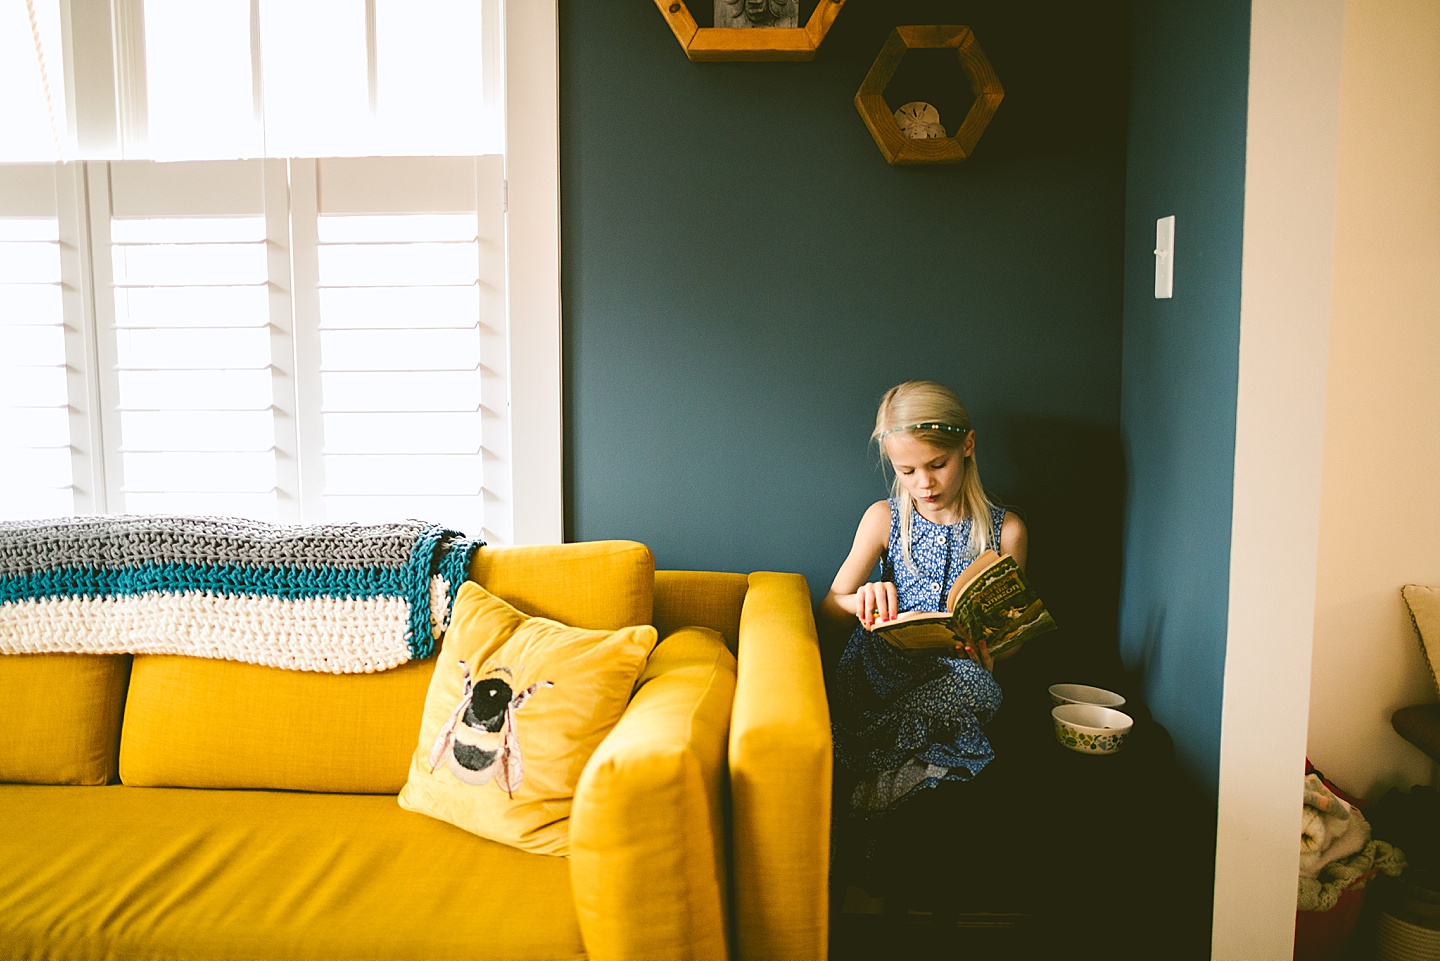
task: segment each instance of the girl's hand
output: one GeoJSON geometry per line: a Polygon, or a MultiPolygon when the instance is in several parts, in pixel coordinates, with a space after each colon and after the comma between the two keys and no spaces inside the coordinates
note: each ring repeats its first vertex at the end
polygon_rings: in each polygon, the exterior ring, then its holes
{"type": "Polygon", "coordinates": [[[898,614],[898,599],[895,586],[891,581],[864,583],[856,592],[856,615],[867,630],[872,629],[875,624],[894,619],[898,614]]]}
{"type": "Polygon", "coordinates": [[[984,640],[980,640],[973,644],[956,644],[956,656],[967,658],[978,664],[988,671],[993,672],[994,661],[988,650],[988,646],[984,640]]]}

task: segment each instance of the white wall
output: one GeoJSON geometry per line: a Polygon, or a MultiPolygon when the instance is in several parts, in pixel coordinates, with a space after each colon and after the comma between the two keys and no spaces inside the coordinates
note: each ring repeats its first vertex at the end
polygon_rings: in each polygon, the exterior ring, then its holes
{"type": "Polygon", "coordinates": [[[1256,0],[1252,2],[1230,589],[1222,711],[1212,957],[1224,961],[1284,961],[1292,956],[1303,767],[1318,550],[1326,346],[1329,336],[1343,0],[1256,0]]]}
{"type": "Polygon", "coordinates": [[[1436,697],[1397,591],[1406,582],[1440,583],[1440,162],[1440,7],[1431,0],[1253,0],[1230,619],[1223,712],[1212,958],[1290,959],[1298,849],[1300,749],[1342,786],[1374,798],[1388,786],[1431,780],[1429,762],[1392,733],[1387,719],[1395,707],[1436,697]]]}
{"type": "Polygon", "coordinates": [[[1440,4],[1432,0],[1349,0],[1344,19],[1332,327],[1329,358],[1308,749],[1311,761],[1345,789],[1375,799],[1389,787],[1432,782],[1434,774],[1429,758],[1395,734],[1388,720],[1397,707],[1436,699],[1435,689],[1398,590],[1405,583],[1440,584],[1440,4]]]}

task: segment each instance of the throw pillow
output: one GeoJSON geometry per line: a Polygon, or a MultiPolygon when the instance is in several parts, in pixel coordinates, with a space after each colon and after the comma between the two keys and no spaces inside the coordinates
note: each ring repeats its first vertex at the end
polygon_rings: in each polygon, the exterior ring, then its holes
{"type": "Polygon", "coordinates": [[[637,678],[658,638],[650,625],[608,631],[576,629],[549,619],[528,616],[471,581],[461,586],[427,695],[419,739],[399,801],[407,809],[441,819],[480,836],[538,853],[566,856],[569,850],[568,820],[575,788],[587,760],[627,707],[637,678]]]}
{"type": "Polygon", "coordinates": [[[115,780],[123,713],[131,667],[130,655],[54,654],[0,654],[0,782],[82,785],[103,785],[115,780]]]}
{"type": "Polygon", "coordinates": [[[1440,587],[1413,585],[1403,586],[1401,592],[1410,614],[1438,690],[1440,692],[1440,674],[1435,673],[1440,666],[1440,587]]]}

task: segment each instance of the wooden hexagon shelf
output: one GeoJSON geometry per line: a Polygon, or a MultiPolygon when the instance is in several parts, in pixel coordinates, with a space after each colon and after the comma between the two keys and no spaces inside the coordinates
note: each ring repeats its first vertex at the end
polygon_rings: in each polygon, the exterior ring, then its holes
{"type": "Polygon", "coordinates": [[[1003,87],[969,27],[949,25],[896,26],[881,49],[854,99],[856,107],[888,163],[895,165],[957,163],[969,157],[1004,96],[1003,87]],[[955,48],[960,67],[969,83],[974,101],[954,136],[924,140],[909,139],[903,134],[883,93],[910,49],[955,48]]]}
{"type": "Polygon", "coordinates": [[[807,61],[813,59],[818,48],[846,0],[820,0],[803,27],[789,28],[728,28],[698,27],[684,0],[655,0],[689,59],[693,61],[807,61]]]}

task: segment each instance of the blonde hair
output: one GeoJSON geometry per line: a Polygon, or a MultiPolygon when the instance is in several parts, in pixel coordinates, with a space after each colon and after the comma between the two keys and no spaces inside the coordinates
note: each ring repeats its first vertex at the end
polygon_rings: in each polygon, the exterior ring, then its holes
{"type": "MultiPolygon", "coordinates": [[[[915,510],[914,500],[903,487],[882,441],[889,434],[903,431],[928,444],[944,450],[962,450],[972,425],[968,411],[958,397],[947,387],[931,381],[911,380],[887,390],[880,403],[872,439],[877,443],[882,460],[892,471],[891,494],[899,514],[902,552],[907,567],[913,571],[915,567],[911,551],[912,520],[915,510]]],[[[985,491],[980,479],[974,452],[963,460],[960,499],[961,515],[970,519],[967,541],[961,546],[966,557],[973,557],[988,549],[999,549],[992,541],[991,520],[994,504],[985,491]]]]}

